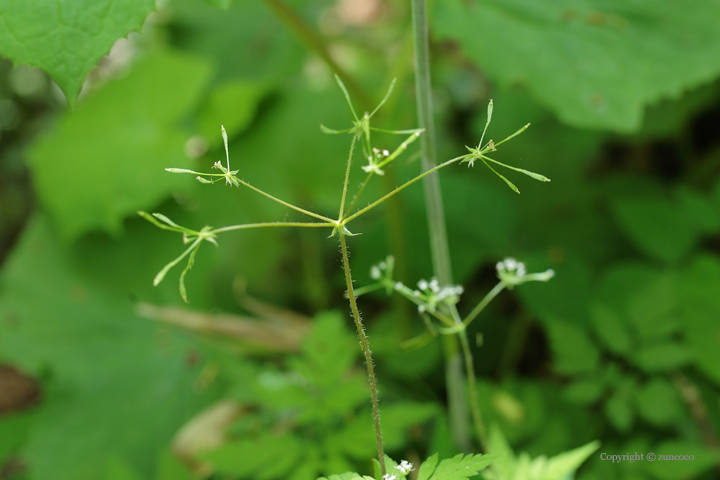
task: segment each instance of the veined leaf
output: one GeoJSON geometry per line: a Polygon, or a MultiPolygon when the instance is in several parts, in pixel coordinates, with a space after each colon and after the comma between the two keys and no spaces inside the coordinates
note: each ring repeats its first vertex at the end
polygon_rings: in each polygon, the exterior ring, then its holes
{"type": "Polygon", "coordinates": [[[686,3],[660,0],[637,2],[589,0],[494,0],[479,2],[464,2],[457,0],[440,0],[436,2],[433,18],[436,32],[441,40],[457,39],[465,53],[499,84],[509,86],[520,84],[526,86],[538,102],[550,108],[566,123],[576,126],[631,132],[640,129],[644,107],[666,97],[676,98],[685,90],[710,81],[720,73],[720,34],[716,20],[720,15],[720,4],[713,2],[694,3],[691,9],[686,3]]]}
{"type": "Polygon", "coordinates": [[[116,40],[126,36],[131,30],[139,30],[145,18],[154,8],[155,0],[75,0],[68,2],[42,0],[30,1],[0,2],[0,53],[17,63],[27,64],[45,70],[64,91],[70,106],[74,105],[86,75],[109,50],[116,40]]]}

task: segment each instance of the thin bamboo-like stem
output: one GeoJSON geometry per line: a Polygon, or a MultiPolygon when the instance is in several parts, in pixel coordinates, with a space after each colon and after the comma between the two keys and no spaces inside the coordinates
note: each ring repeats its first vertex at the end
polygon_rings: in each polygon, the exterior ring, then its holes
{"type": "MultiPolygon", "coordinates": [[[[431,84],[429,58],[429,47],[426,0],[412,0],[412,18],[414,49],[416,93],[419,125],[425,132],[421,139],[422,169],[427,171],[437,163],[437,155],[435,129],[433,115],[431,84]]],[[[441,285],[448,286],[452,284],[451,260],[449,251],[440,184],[438,175],[428,175],[424,181],[425,195],[433,269],[434,273],[441,285]]],[[[467,452],[470,448],[469,432],[466,427],[468,415],[464,391],[461,383],[456,380],[463,374],[456,341],[449,336],[443,343],[445,359],[451,432],[458,447],[467,452]]],[[[464,330],[460,335],[465,335],[464,330]]]]}
{"type": "Polygon", "coordinates": [[[381,468],[382,475],[386,475],[386,470],[380,422],[378,399],[378,392],[371,352],[367,338],[357,305],[356,298],[353,289],[353,282],[351,274],[345,236],[342,232],[339,232],[343,264],[348,295],[353,317],[360,340],[360,344],[364,354],[367,368],[373,411],[373,417],[377,448],[378,452],[378,458],[381,468]]]}
{"type": "MultiPolygon", "coordinates": [[[[435,129],[433,113],[429,57],[428,26],[425,0],[412,0],[412,18],[415,53],[415,81],[419,128],[424,129],[425,133],[420,137],[422,156],[421,168],[424,172],[437,165],[437,154],[435,129]]],[[[425,194],[434,273],[441,285],[452,285],[452,276],[441,191],[438,175],[430,175],[424,181],[425,194]]]]}

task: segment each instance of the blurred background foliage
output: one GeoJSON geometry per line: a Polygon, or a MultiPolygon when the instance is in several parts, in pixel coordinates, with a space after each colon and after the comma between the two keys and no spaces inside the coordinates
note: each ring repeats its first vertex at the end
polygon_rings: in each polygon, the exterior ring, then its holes
{"type": "MultiPolygon", "coordinates": [[[[109,480],[232,478],[313,480],[319,474],[369,470],[374,448],[365,379],[347,309],[336,242],[319,229],[239,231],[220,237],[220,249],[204,248],[187,280],[191,306],[181,304],[174,273],[156,289],[150,284],[156,272],[182,250],[178,239],[137,217],[135,210],[160,211],[189,228],[297,218],[293,214],[246,189],[211,187],[164,171],[165,166],[206,170],[223,155],[219,124],[229,131],[232,165],[247,182],[294,203],[332,216],[340,195],[349,138],[321,135],[319,123],[344,129],[350,118],[327,61],[331,59],[352,80],[351,91],[360,109],[369,109],[394,77],[399,85],[378,120],[385,128],[414,128],[415,118],[409,2],[396,0],[161,1],[136,32],[119,41],[82,83],[89,68],[154,9],[152,1],[128,0],[102,11],[103,2],[78,2],[78,22],[103,19],[93,34],[94,49],[64,71],[42,70],[0,61],[0,479],[109,480]]],[[[490,138],[501,139],[529,121],[532,128],[502,149],[501,160],[551,177],[551,185],[518,178],[519,196],[484,169],[450,168],[441,174],[455,278],[466,287],[461,308],[471,308],[495,283],[494,263],[506,255],[526,260],[531,271],[554,268],[556,279],[503,293],[470,329],[483,335],[474,353],[486,423],[499,426],[514,450],[550,456],[600,438],[600,453],[694,454],[695,461],[608,463],[594,454],[578,473],[578,479],[716,479],[720,466],[720,194],[720,4],[713,0],[628,2],[435,0],[431,5],[432,63],[440,158],[454,157],[479,140],[489,98],[496,103],[490,138]]],[[[389,454],[416,462],[431,453],[455,454],[446,419],[442,355],[437,341],[412,352],[398,346],[423,328],[410,306],[381,292],[361,298],[381,385],[385,434],[389,454]]],[[[370,266],[390,253],[397,258],[396,277],[409,285],[432,274],[422,188],[418,185],[357,222],[350,244],[357,285],[368,284],[370,266]]],[[[6,6],[0,31],[0,53],[16,62],[43,66],[58,43],[25,26],[51,19],[26,17],[6,6]]],[[[369,199],[418,174],[416,145],[370,189],[369,199]]],[[[68,36],[68,51],[88,40],[80,34],[68,36]]],[[[396,147],[397,137],[380,140],[396,147]]]]}

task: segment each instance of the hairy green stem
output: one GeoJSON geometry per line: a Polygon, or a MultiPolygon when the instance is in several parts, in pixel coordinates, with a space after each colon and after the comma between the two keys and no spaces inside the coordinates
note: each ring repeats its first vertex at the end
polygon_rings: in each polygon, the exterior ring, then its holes
{"type": "Polygon", "coordinates": [[[342,232],[339,232],[343,264],[348,296],[353,317],[360,340],[360,344],[364,354],[368,373],[368,380],[370,387],[373,412],[373,417],[377,448],[378,452],[378,458],[381,468],[382,475],[386,475],[386,470],[380,422],[377,385],[371,351],[357,305],[356,298],[353,289],[353,282],[351,274],[345,236],[342,232]]]}
{"type": "MultiPolygon", "coordinates": [[[[412,18],[415,59],[415,80],[419,127],[425,129],[425,134],[421,137],[422,169],[427,170],[433,167],[437,162],[436,140],[433,113],[429,58],[429,48],[426,0],[412,0],[412,18]]],[[[424,181],[425,195],[433,269],[434,273],[441,285],[447,286],[452,284],[451,260],[448,245],[442,198],[438,175],[429,175],[424,181]]],[[[469,433],[466,428],[468,417],[467,407],[464,401],[465,395],[461,384],[452,380],[463,374],[456,341],[447,339],[443,344],[446,361],[448,400],[450,411],[451,429],[456,445],[464,451],[469,451],[470,447],[469,433]]]]}
{"type": "MultiPolygon", "coordinates": [[[[352,162],[355,144],[358,136],[354,134],[351,144],[349,153],[344,181],[340,207],[339,212],[338,221],[341,221],[343,219],[349,179],[350,173],[350,166],[352,162]]],[[[354,204],[354,200],[350,207],[351,209],[354,204]]]]}

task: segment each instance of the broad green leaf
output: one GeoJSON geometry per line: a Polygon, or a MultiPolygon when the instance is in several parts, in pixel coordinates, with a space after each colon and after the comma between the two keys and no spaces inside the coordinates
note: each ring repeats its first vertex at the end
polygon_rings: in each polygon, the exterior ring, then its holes
{"type": "Polygon", "coordinates": [[[627,327],[621,319],[619,314],[604,305],[598,304],[591,309],[593,326],[596,333],[607,348],[615,353],[627,353],[632,345],[630,334],[627,327]]]}
{"type": "Polygon", "coordinates": [[[475,455],[471,454],[465,456],[461,453],[450,459],[446,459],[442,461],[433,469],[431,465],[438,460],[435,454],[427,460],[428,468],[423,469],[424,463],[418,476],[418,480],[461,480],[473,477],[502,455],[498,454],[475,455]]]}
{"type": "MultiPolygon", "coordinates": [[[[392,458],[385,454],[385,466],[387,475],[392,475],[396,472],[396,468],[398,464],[392,458]]],[[[382,475],[381,468],[379,461],[375,457],[373,460],[373,467],[375,478],[375,480],[385,480],[382,475]]]]}
{"type": "MultiPolygon", "coordinates": [[[[382,428],[385,447],[389,450],[401,449],[407,444],[408,432],[412,427],[420,425],[438,415],[438,405],[429,403],[399,402],[382,407],[382,428]]],[[[349,422],[339,431],[328,436],[328,442],[334,445],[340,452],[358,460],[371,456],[376,447],[372,419],[370,412],[367,406],[368,387],[365,383],[365,401],[361,404],[363,409],[359,415],[349,422]]]]}
{"type": "Polygon", "coordinates": [[[634,420],[634,411],[630,403],[627,395],[623,391],[619,390],[605,403],[605,414],[615,428],[622,432],[628,432],[632,425],[634,420]]]}
{"type": "Polygon", "coordinates": [[[667,271],[660,271],[645,281],[632,286],[628,291],[627,306],[627,315],[634,325],[639,335],[646,339],[666,337],[677,331],[679,327],[678,281],[672,270],[667,271]]]}
{"type": "Polygon", "coordinates": [[[574,477],[574,473],[585,460],[595,451],[599,448],[600,442],[594,441],[573,450],[567,451],[549,459],[543,455],[532,460],[525,451],[517,457],[497,426],[492,426],[490,436],[490,451],[495,454],[502,454],[493,464],[492,469],[482,473],[485,480],[503,480],[507,479],[528,480],[565,480],[574,477]]]}
{"type": "Polygon", "coordinates": [[[253,439],[246,439],[229,442],[209,453],[202,455],[203,459],[208,462],[219,472],[244,478],[251,478],[260,480],[278,478],[284,478],[295,466],[297,462],[301,460],[303,447],[300,441],[290,434],[277,435],[267,433],[253,439]]]}
{"type": "Polygon", "coordinates": [[[328,477],[321,477],[316,480],[375,480],[371,477],[367,476],[361,476],[360,474],[353,472],[347,472],[342,474],[336,475],[331,475],[328,477]]]}
{"type": "Polygon", "coordinates": [[[638,391],[636,398],[639,416],[656,426],[669,426],[683,416],[684,406],[679,395],[678,389],[667,380],[660,377],[656,377],[651,380],[638,391]]]}
{"type": "Polygon", "coordinates": [[[302,342],[302,361],[293,364],[296,369],[316,385],[320,387],[328,387],[338,382],[341,378],[350,368],[361,351],[356,336],[351,333],[342,316],[334,312],[327,312],[317,316],[312,332],[302,342]]]}
{"type": "Polygon", "coordinates": [[[573,323],[559,320],[546,323],[554,356],[554,367],[556,371],[569,374],[593,371],[597,366],[599,359],[599,351],[589,338],[587,332],[583,326],[573,323]]]}
{"type": "Polygon", "coordinates": [[[687,365],[692,359],[692,352],[687,349],[684,345],[676,342],[666,342],[664,343],[644,346],[630,356],[631,361],[647,372],[654,372],[670,370],[687,365]]]}
{"type": "MultiPolygon", "coordinates": [[[[249,127],[259,104],[267,89],[258,83],[239,80],[235,80],[218,85],[211,93],[198,115],[198,121],[199,131],[211,145],[222,145],[220,134],[220,125],[224,125],[228,135],[232,138],[249,127]]],[[[231,159],[231,165],[243,162],[234,155],[231,159]]]]}
{"type": "Polygon", "coordinates": [[[546,471],[539,477],[544,480],[563,480],[572,477],[577,469],[600,447],[600,441],[594,441],[585,445],[550,458],[547,462],[546,471]]]}
{"type": "Polygon", "coordinates": [[[31,467],[33,479],[92,480],[104,477],[110,457],[122,458],[134,470],[149,478],[159,449],[166,445],[180,426],[207,400],[191,388],[201,368],[187,364],[185,355],[192,348],[183,337],[167,331],[160,338],[158,326],[136,316],[126,294],[134,290],[119,289],[127,272],[102,269],[113,262],[127,263],[126,268],[144,270],[137,262],[142,256],[98,260],[98,266],[87,261],[97,256],[103,241],[85,242],[81,251],[63,245],[44,217],[36,216],[28,225],[18,246],[8,261],[0,279],[0,348],[3,362],[10,362],[35,376],[44,377],[43,400],[26,441],[19,452],[31,467]]]}
{"type": "MultiPolygon", "coordinates": [[[[288,480],[314,480],[322,471],[322,463],[320,459],[320,455],[317,451],[317,448],[309,447],[306,449],[301,463],[295,467],[291,473],[285,478],[288,480]]],[[[363,478],[358,476],[360,480],[364,480],[363,478]]]]}
{"type": "Polygon", "coordinates": [[[681,276],[681,295],[683,307],[683,323],[686,342],[695,356],[695,364],[700,370],[717,384],[720,384],[720,297],[717,292],[720,291],[720,263],[715,256],[704,256],[696,259],[681,276]]]}
{"type": "Polygon", "coordinates": [[[499,454],[501,455],[493,464],[490,470],[482,474],[484,478],[514,478],[517,458],[513,450],[498,425],[492,425],[490,429],[488,452],[495,455],[499,454]]]}
{"type": "Polygon", "coordinates": [[[412,427],[420,425],[437,416],[440,412],[438,405],[431,403],[402,402],[388,404],[382,408],[382,416],[383,440],[388,450],[394,450],[403,448],[407,444],[408,438],[408,431],[412,427]]]}
{"type": "Polygon", "coordinates": [[[431,456],[423,462],[418,471],[418,480],[428,480],[434,472],[437,466],[438,462],[438,454],[436,453],[431,456]]]}
{"type": "MultiPolygon", "coordinates": [[[[546,328],[557,319],[572,319],[573,325],[583,329],[590,327],[590,318],[588,307],[592,300],[593,286],[591,280],[592,271],[585,260],[573,255],[563,261],[562,268],[550,282],[530,282],[516,289],[516,295],[520,296],[527,308],[536,313],[546,328]]],[[[538,261],[532,262],[526,258],[520,259],[528,261],[528,265],[539,265],[538,271],[552,266],[547,264],[546,255],[542,257],[538,256],[538,261]]]]}
{"type": "Polygon", "coordinates": [[[661,197],[643,197],[631,199],[618,199],[613,204],[613,211],[620,226],[628,237],[644,253],[656,258],[667,261],[674,261],[680,259],[690,251],[695,244],[698,232],[697,227],[675,203],[661,197]]]}
{"type": "Polygon", "coordinates": [[[205,0],[205,1],[213,6],[222,10],[226,10],[230,7],[232,0],[205,0]]]}
{"type": "Polygon", "coordinates": [[[127,35],[131,30],[139,30],[145,18],[154,8],[155,0],[78,0],[60,3],[48,0],[34,1],[0,1],[0,54],[18,63],[31,65],[45,70],[65,92],[69,104],[73,107],[86,75],[109,50],[116,40],[127,35]]]}
{"type": "Polygon", "coordinates": [[[120,232],[123,217],[153,206],[175,189],[193,182],[191,176],[169,174],[163,168],[189,166],[182,146],[190,136],[179,128],[179,122],[193,107],[210,72],[209,65],[204,61],[171,52],[150,53],[134,67],[129,76],[108,85],[76,111],[62,116],[53,130],[33,145],[28,154],[36,189],[42,203],[59,225],[64,236],[71,239],[93,229],[101,228],[113,233],[120,232]]]}
{"type": "Polygon", "coordinates": [[[720,384],[720,320],[720,309],[713,309],[706,307],[688,309],[684,315],[685,335],[688,345],[692,350],[694,357],[694,362],[703,373],[713,380],[716,384],[720,384]]]}
{"type": "Polygon", "coordinates": [[[605,271],[599,290],[602,308],[618,316],[618,321],[631,328],[634,334],[642,339],[662,339],[677,331],[679,327],[678,279],[672,270],[661,270],[644,263],[625,262],[612,266],[605,271]]]}
{"type": "Polygon", "coordinates": [[[600,381],[592,380],[580,380],[571,384],[564,389],[564,394],[568,401],[575,403],[584,404],[592,403],[599,399],[604,390],[604,386],[600,381]]]}
{"type": "Polygon", "coordinates": [[[720,15],[720,4],[706,2],[691,9],[682,3],[659,0],[632,3],[573,0],[549,1],[517,0],[464,3],[458,0],[441,0],[436,3],[433,17],[436,34],[443,40],[457,40],[464,52],[494,80],[504,86],[521,84],[527,87],[538,102],[550,108],[565,122],[575,126],[630,132],[640,128],[644,107],[666,97],[678,97],[683,90],[708,82],[720,73],[720,36],[714,20],[720,15]]]}
{"type": "Polygon", "coordinates": [[[686,187],[681,187],[675,192],[676,200],[680,209],[693,223],[696,227],[698,231],[704,234],[711,234],[720,230],[720,213],[710,199],[701,193],[686,187]]]}

